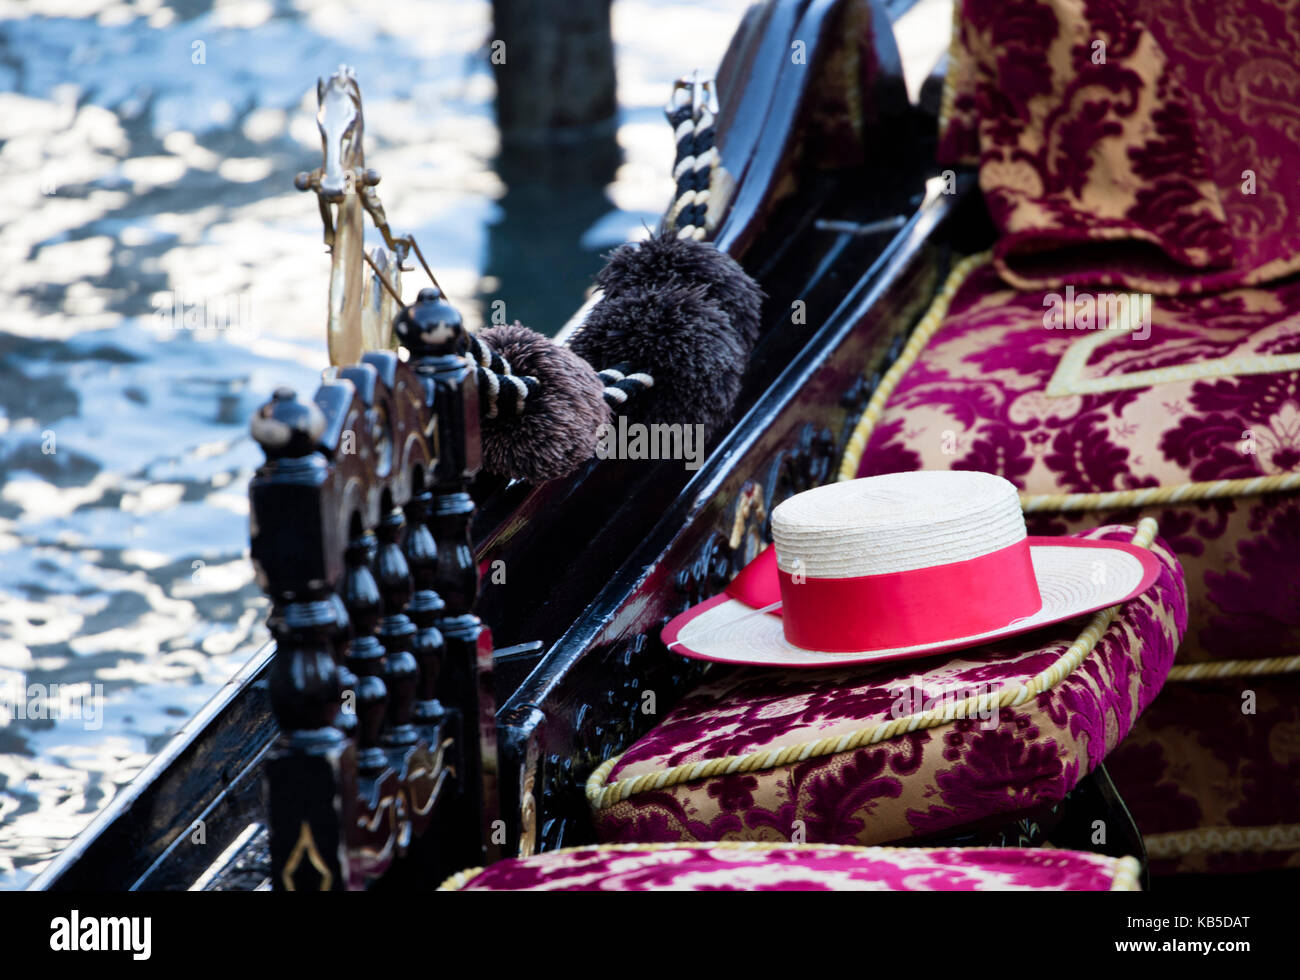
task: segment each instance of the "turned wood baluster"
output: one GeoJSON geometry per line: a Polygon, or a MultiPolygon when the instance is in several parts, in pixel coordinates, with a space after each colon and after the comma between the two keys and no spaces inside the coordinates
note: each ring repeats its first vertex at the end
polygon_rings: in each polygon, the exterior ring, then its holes
{"type": "Polygon", "coordinates": [[[437,725],[446,714],[438,698],[441,668],[445,653],[445,642],[435,623],[444,614],[445,604],[434,588],[438,550],[428,524],[432,517],[433,494],[426,490],[414,495],[406,509],[407,529],[403,550],[411,572],[414,591],[406,610],[418,629],[410,649],[419,664],[419,680],[412,720],[421,727],[437,725]]]}
{"type": "Polygon", "coordinates": [[[340,685],[344,693],[344,705],[335,718],[334,725],[349,738],[355,737],[357,730],[355,695],[358,678],[346,664],[351,632],[351,619],[345,602],[339,592],[330,592],[327,598],[333,609],[335,617],[335,627],[332,637],[332,651],[338,670],[340,685]]]}
{"type": "Polygon", "coordinates": [[[385,651],[375,634],[381,615],[382,598],[371,568],[376,549],[375,537],[370,531],[358,530],[348,544],[345,553],[346,570],[342,586],[342,597],[351,619],[353,636],[346,649],[345,664],[352,674],[358,748],[357,758],[359,770],[364,776],[375,777],[386,767],[387,761],[381,742],[381,733],[389,699],[388,687],[382,675],[385,651]]]}
{"type": "Polygon", "coordinates": [[[268,784],[273,887],[284,890],[342,890],[348,886],[351,871],[343,830],[353,818],[356,784],[354,749],[336,724],[342,688],[336,659],[338,611],[328,586],[333,569],[326,555],[325,511],[330,507],[328,464],[317,448],[326,417],[314,404],[299,401],[293,391],[282,387],[254,417],[250,429],[268,457],[250,484],[251,552],[259,584],[273,600],[273,612],[269,620],[278,648],[270,672],[270,700],[282,732],[265,760],[268,784]]]}
{"type": "Polygon", "coordinates": [[[348,840],[355,869],[353,888],[365,887],[387,871],[393,859],[400,828],[400,776],[389,755],[386,722],[398,694],[390,686],[387,651],[379,636],[384,606],[383,590],[373,571],[381,565],[376,535],[369,531],[354,532],[345,553],[348,567],[341,588],[352,619],[353,637],[348,647],[347,665],[355,674],[356,729],[358,770],[356,818],[349,828],[348,840]]]}
{"type": "Polygon", "coordinates": [[[478,391],[474,369],[466,359],[467,338],[459,313],[434,289],[424,289],[415,303],[398,317],[393,328],[425,385],[427,403],[435,410],[439,450],[431,481],[433,496],[431,526],[437,549],[432,585],[446,606],[432,622],[445,643],[441,675],[436,682],[442,703],[448,706],[458,774],[456,814],[442,828],[448,839],[442,842],[443,859],[450,866],[482,863],[498,856],[492,841],[493,822],[497,820],[495,722],[491,684],[492,652],[491,633],[472,612],[478,596],[479,574],[470,539],[470,522],[475,508],[467,488],[480,466],[478,391]]]}
{"type": "MultiPolygon", "coordinates": [[[[407,613],[412,596],[412,580],[405,552],[399,544],[404,535],[419,534],[418,529],[406,529],[403,511],[394,507],[382,520],[379,531],[380,545],[377,567],[385,611],[378,634],[386,652],[384,676],[391,694],[383,739],[391,769],[396,774],[401,790],[394,800],[395,813],[402,823],[396,851],[403,856],[414,841],[418,841],[429,825],[432,805],[440,777],[437,750],[441,740],[441,728],[414,725],[414,709],[421,680],[420,664],[412,651],[420,632],[407,613]]],[[[410,870],[403,876],[418,886],[419,868],[410,870]]]]}
{"type": "Polygon", "coordinates": [[[412,593],[411,579],[407,561],[399,544],[405,525],[402,509],[394,508],[382,518],[378,531],[379,543],[376,568],[384,614],[379,624],[378,638],[385,651],[383,674],[389,697],[382,742],[389,751],[389,761],[398,772],[402,771],[403,751],[419,739],[411,720],[420,669],[410,649],[418,630],[405,611],[412,593]]]}

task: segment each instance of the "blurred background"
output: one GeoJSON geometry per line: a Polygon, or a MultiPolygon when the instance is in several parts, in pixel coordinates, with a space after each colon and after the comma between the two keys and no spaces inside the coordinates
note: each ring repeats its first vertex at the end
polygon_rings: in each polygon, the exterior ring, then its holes
{"type": "MultiPolygon", "coordinates": [[[[314,196],[293,189],[293,175],[320,165],[315,83],[345,62],[355,68],[363,95],[366,163],[384,174],[379,190],[395,232],[414,232],[438,278],[472,326],[481,323],[500,299],[507,317],[553,334],[581,303],[604,251],[653,227],[670,196],[673,143],[661,109],[678,74],[714,71],[748,0],[616,0],[611,7],[616,87],[607,93],[598,51],[579,45],[560,54],[582,59],[592,85],[568,90],[521,86],[502,118],[518,130],[501,139],[491,56],[498,30],[489,0],[0,0],[0,737],[0,888],[22,888],[265,640],[265,607],[247,560],[247,481],[262,455],[246,434],[249,414],[281,383],[310,394],[327,362],[324,328],[329,264],[314,196]],[[17,693],[102,684],[102,716],[97,720],[39,718],[17,693]],[[563,115],[575,111],[556,146],[540,150],[527,115],[563,115]],[[225,313],[219,326],[171,315],[176,299],[225,313]]],[[[580,36],[587,3],[512,4],[523,11],[511,37],[580,36]]],[[[408,296],[424,282],[412,271],[405,280],[408,296]]]]}

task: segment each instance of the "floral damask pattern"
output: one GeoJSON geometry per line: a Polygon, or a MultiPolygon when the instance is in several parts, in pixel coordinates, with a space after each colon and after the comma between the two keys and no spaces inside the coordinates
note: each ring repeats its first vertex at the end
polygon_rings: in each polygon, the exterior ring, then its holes
{"type": "MultiPolygon", "coordinates": [[[[1088,493],[1284,474],[1300,470],[1300,372],[1291,363],[1300,340],[1300,281],[1197,297],[1160,299],[1153,305],[1146,339],[1128,331],[1045,329],[1046,293],[1010,290],[988,265],[972,274],[954,299],[946,321],[899,383],[864,452],[858,476],[912,469],[973,469],[999,473],[1029,494],[1088,493]],[[1089,355],[1071,368],[1072,349],[1084,347],[1089,355]]],[[[1300,648],[1300,598],[1290,564],[1300,545],[1300,501],[1291,495],[1177,504],[1101,515],[1103,519],[1132,521],[1145,514],[1156,518],[1187,572],[1191,617],[1182,662],[1265,657],[1300,648]]],[[[1095,525],[1098,513],[1027,515],[1031,533],[1068,533],[1095,525]]]]}
{"type": "MultiPolygon", "coordinates": [[[[1086,493],[1282,475],[1300,470],[1300,280],[1209,295],[1156,298],[1146,339],[1118,330],[1045,330],[1045,291],[1012,291],[987,267],[973,274],[955,297],[947,319],[899,383],[863,454],[859,475],[910,469],[979,469],[1002,474],[1028,494],[1086,493]]],[[[1144,833],[1173,834],[1205,828],[1251,828],[1300,824],[1300,802],[1293,790],[1299,758],[1300,700],[1254,716],[1241,715],[1243,691],[1264,692],[1285,684],[1278,677],[1195,684],[1202,698],[1170,684],[1108,765],[1144,833]],[[1233,725],[1211,720],[1224,712],[1235,713],[1233,725]],[[1217,757],[1209,749],[1215,738],[1227,739],[1217,757]]],[[[1258,660],[1300,651],[1300,581],[1295,571],[1300,548],[1300,496],[1277,494],[1169,504],[1117,512],[1031,512],[1026,519],[1032,534],[1071,534],[1101,521],[1154,517],[1186,572],[1189,620],[1179,663],[1258,660]]],[[[1156,861],[1156,869],[1221,870],[1300,863],[1300,850],[1219,853],[1195,851],[1156,861]]]]}
{"type": "Polygon", "coordinates": [[[1086,853],[1044,849],[1013,849],[849,848],[787,845],[777,846],[673,846],[579,847],[499,862],[475,873],[468,881],[446,886],[475,891],[531,890],[572,891],[765,891],[862,890],[867,891],[1136,890],[1135,861],[1086,853]]]}
{"type": "Polygon", "coordinates": [[[1294,826],[1300,813],[1300,675],[1241,677],[1172,684],[1156,699],[1130,737],[1113,752],[1106,764],[1147,837],[1153,842],[1171,838],[1175,845],[1152,857],[1153,874],[1181,869],[1210,872],[1250,871],[1284,867],[1300,868],[1300,849],[1276,847],[1223,848],[1204,828],[1269,828],[1294,826]]]}
{"type": "MultiPolygon", "coordinates": [[[[1187,620],[1181,569],[1159,541],[1153,548],[1163,567],[1155,585],[1124,607],[1088,657],[1057,686],[1018,706],[911,732],[866,747],[638,792],[594,813],[602,841],[791,840],[800,829],[809,842],[875,844],[909,839],[992,818],[1011,819],[1057,802],[1115,746],[1161,687],[1187,620]]],[[[1036,676],[1060,658],[1088,621],[1083,617],[966,653],[866,667],[779,671],[751,668],[728,671],[694,691],[619,760],[608,778],[612,782],[689,763],[798,745],[853,732],[920,711],[937,700],[989,693],[1036,676]]],[[[1112,527],[1095,530],[1086,536],[1129,541],[1132,529],[1112,527]]]]}
{"type": "Polygon", "coordinates": [[[1293,4],[1229,0],[963,0],[950,81],[956,88],[939,153],[946,162],[979,163],[981,188],[1000,233],[994,256],[1006,280],[1021,287],[1119,285],[1160,294],[1207,291],[1263,282],[1300,269],[1300,184],[1289,176],[1284,163],[1300,153],[1300,17],[1293,4]]]}

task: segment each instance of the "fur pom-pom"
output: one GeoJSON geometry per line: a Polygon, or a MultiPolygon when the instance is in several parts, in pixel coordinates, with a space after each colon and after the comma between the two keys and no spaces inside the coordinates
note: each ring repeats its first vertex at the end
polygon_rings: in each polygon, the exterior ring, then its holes
{"type": "Polygon", "coordinates": [[[607,295],[591,309],[582,327],[571,341],[572,349],[591,364],[605,367],[626,364],[653,377],[654,385],[630,400],[627,415],[634,420],[656,423],[704,424],[706,439],[729,421],[750,352],[725,312],[710,299],[704,286],[667,288],[660,284],[657,288],[607,295]]]}
{"type": "Polygon", "coordinates": [[[640,242],[622,245],[609,255],[605,266],[595,279],[607,298],[615,299],[630,295],[639,295],[666,288],[703,288],[705,296],[728,316],[747,353],[752,350],[760,331],[760,311],[763,292],[734,259],[709,243],[677,238],[670,233],[661,233],[640,242]]]}
{"type": "Polygon", "coordinates": [[[483,420],[481,432],[484,468],[496,475],[539,483],[565,476],[594,456],[602,426],[610,421],[610,412],[603,396],[603,383],[589,363],[570,350],[518,323],[492,327],[477,334],[481,340],[504,357],[515,375],[537,377],[539,389],[528,397],[524,414],[483,420]]]}

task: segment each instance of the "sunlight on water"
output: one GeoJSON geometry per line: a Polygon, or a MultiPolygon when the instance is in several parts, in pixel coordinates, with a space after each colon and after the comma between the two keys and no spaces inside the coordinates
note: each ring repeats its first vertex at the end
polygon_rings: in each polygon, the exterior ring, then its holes
{"type": "MultiPolygon", "coordinates": [[[[264,641],[264,606],[247,560],[247,482],[261,455],[245,432],[248,415],[281,383],[310,393],[326,363],[323,326],[328,270],[315,203],[292,188],[292,176],[319,163],[314,80],[346,61],[357,70],[364,97],[367,164],[383,170],[383,200],[396,229],[414,231],[441,281],[472,325],[482,322],[482,297],[498,290],[512,303],[511,282],[530,282],[522,268],[494,260],[493,238],[512,218],[507,186],[495,170],[494,84],[483,55],[491,36],[491,7],[475,0],[359,2],[300,0],[41,0],[0,0],[0,409],[0,878],[0,888],[23,887],[264,641]]],[[[654,223],[670,191],[671,135],[660,113],[674,77],[697,67],[713,70],[745,6],[744,0],[617,1],[613,8],[619,72],[621,166],[572,237],[586,278],[599,267],[598,253],[654,223]]],[[[582,301],[582,281],[545,298],[549,333],[582,301]]]]}

